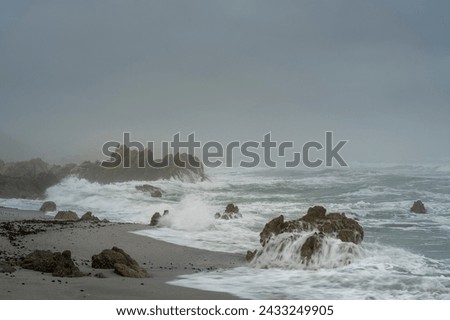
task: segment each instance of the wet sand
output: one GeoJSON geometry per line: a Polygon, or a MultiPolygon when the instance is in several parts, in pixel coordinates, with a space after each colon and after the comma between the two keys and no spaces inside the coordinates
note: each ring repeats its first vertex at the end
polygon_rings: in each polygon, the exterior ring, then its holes
{"type": "Polygon", "coordinates": [[[131,299],[135,300],[146,299],[183,299],[204,300],[211,299],[220,300],[237,298],[226,293],[204,291],[170,285],[166,283],[180,275],[196,272],[213,272],[218,269],[236,267],[245,263],[244,255],[208,251],[175,245],[132,233],[134,231],[149,229],[148,225],[114,223],[72,222],[54,222],[54,219],[38,211],[27,211],[0,207],[0,263],[21,257],[35,250],[44,250],[59,251],[70,250],[75,263],[86,276],[78,278],[68,278],[54,277],[50,274],[25,269],[15,266],[16,271],[12,273],[0,273],[0,299],[131,299]],[[150,277],[137,279],[122,277],[109,270],[91,268],[91,257],[105,249],[110,249],[114,246],[121,248],[139,263],[149,273],[150,277]],[[22,230],[22,232],[13,233],[5,231],[12,226],[16,230],[22,230]],[[97,273],[102,273],[104,278],[95,277],[97,273]]]}

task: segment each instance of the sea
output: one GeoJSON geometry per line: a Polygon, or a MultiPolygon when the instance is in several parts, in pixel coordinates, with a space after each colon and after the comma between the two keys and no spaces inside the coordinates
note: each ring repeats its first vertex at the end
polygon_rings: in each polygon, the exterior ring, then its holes
{"type": "MultiPolygon", "coordinates": [[[[207,169],[209,181],[189,183],[176,180],[162,181],[118,183],[103,185],[74,177],[69,177],[47,190],[47,198],[57,203],[59,210],[73,210],[80,214],[90,211],[99,217],[119,222],[148,223],[155,212],[170,212],[160,220],[160,226],[137,232],[141,235],[185,246],[216,251],[245,254],[249,250],[261,250],[259,234],[268,221],[283,214],[287,220],[296,219],[304,215],[311,206],[322,205],[330,212],[343,212],[349,217],[357,219],[364,229],[365,235],[361,245],[355,246],[331,239],[325,243],[323,254],[308,265],[300,262],[298,252],[307,234],[286,245],[274,245],[265,251],[253,262],[236,268],[182,275],[169,283],[173,285],[224,292],[247,299],[450,299],[450,164],[427,165],[354,165],[347,168],[305,169],[241,168],[223,168],[207,169]],[[215,212],[223,212],[227,203],[233,203],[239,207],[242,218],[229,220],[215,219],[215,212]],[[147,183],[163,189],[163,198],[153,198],[134,187],[147,183]],[[427,209],[427,214],[410,213],[410,206],[419,199],[423,201],[427,209]]],[[[43,201],[12,199],[0,199],[0,205],[24,209],[38,209],[43,201]]]]}

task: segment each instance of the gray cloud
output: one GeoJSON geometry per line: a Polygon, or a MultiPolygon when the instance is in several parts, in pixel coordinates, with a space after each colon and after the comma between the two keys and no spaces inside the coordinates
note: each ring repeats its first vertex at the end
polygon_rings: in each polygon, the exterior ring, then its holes
{"type": "MultiPolygon", "coordinates": [[[[325,130],[335,131],[337,138],[350,140],[345,152],[349,160],[374,161],[417,161],[450,156],[446,143],[450,137],[448,126],[450,119],[450,42],[448,38],[449,24],[444,15],[450,8],[446,1],[384,1],[75,1],[3,2],[0,11],[0,81],[1,129],[4,134],[36,149],[27,156],[39,155],[51,161],[76,160],[100,157],[100,147],[105,140],[120,138],[123,131],[131,131],[136,140],[168,139],[179,130],[186,135],[194,130],[201,139],[218,139],[225,142],[235,139],[261,139],[263,134],[271,130],[278,139],[293,139],[300,145],[308,139],[322,139],[325,130]]],[[[24,158],[23,152],[17,155],[2,144],[0,158],[24,158]]]]}

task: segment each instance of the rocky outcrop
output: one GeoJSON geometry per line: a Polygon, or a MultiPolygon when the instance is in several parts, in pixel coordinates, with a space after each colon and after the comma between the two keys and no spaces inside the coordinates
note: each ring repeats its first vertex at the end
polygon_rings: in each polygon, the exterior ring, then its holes
{"type": "Polygon", "coordinates": [[[310,207],[305,216],[295,220],[286,221],[283,215],[278,216],[267,223],[260,234],[260,242],[263,248],[256,252],[248,251],[247,256],[248,260],[266,267],[270,265],[282,266],[296,264],[314,268],[344,265],[350,263],[358,245],[364,239],[364,230],[356,220],[346,217],[344,213],[327,213],[325,208],[320,206],[310,207]]]}
{"type": "Polygon", "coordinates": [[[69,164],[64,166],[50,165],[38,158],[27,161],[4,163],[0,168],[0,197],[5,198],[15,198],[38,199],[44,198],[46,189],[60,182],[62,178],[68,175],[75,165],[73,164],[69,164]]]}
{"type": "Polygon", "coordinates": [[[150,222],[150,226],[156,226],[159,222],[160,218],[169,214],[169,210],[164,210],[164,212],[162,216],[159,212],[155,212],[155,213],[152,217],[150,222]]]}
{"type": "Polygon", "coordinates": [[[139,266],[139,264],[120,248],[114,247],[112,249],[108,249],[104,250],[99,254],[92,257],[92,267],[98,269],[114,269],[115,273],[125,277],[141,278],[148,277],[147,271],[139,266]]]}
{"type": "Polygon", "coordinates": [[[54,219],[61,220],[71,221],[75,221],[79,220],[79,218],[77,214],[75,212],[71,211],[59,211],[56,215],[54,219]]]}
{"type": "Polygon", "coordinates": [[[222,214],[218,212],[215,214],[215,218],[218,219],[230,220],[231,219],[242,218],[242,214],[240,214],[238,206],[237,206],[232,203],[231,203],[226,206],[224,213],[222,213],[222,214]]]}
{"type": "Polygon", "coordinates": [[[167,180],[171,179],[175,179],[187,182],[195,182],[207,179],[204,170],[203,164],[195,157],[191,155],[185,154],[167,155],[161,159],[155,160],[152,150],[144,150],[139,152],[136,150],[131,150],[123,145],[117,147],[111,155],[111,159],[102,166],[100,162],[85,162],[73,170],[72,173],[80,177],[94,182],[105,183],[133,181],[151,181],[163,179],[167,180]]]}
{"type": "Polygon", "coordinates": [[[53,276],[62,277],[81,277],[82,275],[79,269],[75,265],[71,257],[71,253],[68,249],[62,253],[58,252],[44,251],[40,250],[36,250],[25,257],[21,263],[22,268],[27,269],[48,273],[52,273],[53,276]]]}
{"type": "MultiPolygon", "coordinates": [[[[119,146],[115,153],[119,155],[122,163],[114,168],[103,167],[100,161],[91,162],[87,161],[79,165],[69,164],[62,166],[49,164],[38,158],[27,161],[4,163],[0,162],[0,198],[12,198],[43,199],[48,188],[58,183],[64,178],[71,175],[86,179],[91,182],[106,183],[133,181],[151,181],[163,179],[175,179],[187,182],[194,182],[207,180],[203,165],[196,157],[186,154],[168,155],[160,160],[151,160],[152,166],[144,161],[144,166],[139,166],[147,154],[149,159],[153,159],[153,152],[148,150],[140,152],[129,151],[127,147],[119,146]],[[123,166],[127,161],[128,167],[123,166]]],[[[163,192],[161,191],[152,193],[154,197],[162,196],[163,192]]]]}
{"type": "Polygon", "coordinates": [[[423,214],[427,213],[425,206],[421,200],[418,200],[414,202],[412,208],[411,206],[410,211],[414,213],[423,214]]]}
{"type": "Polygon", "coordinates": [[[57,210],[57,206],[56,206],[55,202],[51,201],[45,201],[40,208],[40,211],[44,212],[55,211],[57,210]]]}
{"type": "Polygon", "coordinates": [[[162,197],[163,191],[163,190],[157,187],[146,184],[143,185],[134,187],[139,191],[146,192],[146,193],[150,193],[151,197],[162,197]]]}
{"type": "Polygon", "coordinates": [[[327,235],[332,235],[344,242],[351,242],[358,244],[363,240],[364,234],[363,229],[356,220],[346,217],[344,213],[332,213],[326,214],[326,209],[320,206],[309,208],[307,214],[299,219],[290,221],[284,221],[284,216],[282,215],[274,219],[265,225],[263,230],[260,234],[260,242],[263,246],[269,241],[271,237],[282,233],[291,232],[299,232],[312,231],[316,230],[327,235]]]}
{"type": "Polygon", "coordinates": [[[82,216],[80,219],[80,221],[98,222],[100,222],[100,219],[94,215],[90,212],[91,211],[87,212],[83,215],[82,216]]]}
{"type": "Polygon", "coordinates": [[[152,217],[150,222],[150,226],[156,226],[158,223],[161,217],[162,217],[160,213],[159,212],[155,212],[155,213],[152,217]]]}

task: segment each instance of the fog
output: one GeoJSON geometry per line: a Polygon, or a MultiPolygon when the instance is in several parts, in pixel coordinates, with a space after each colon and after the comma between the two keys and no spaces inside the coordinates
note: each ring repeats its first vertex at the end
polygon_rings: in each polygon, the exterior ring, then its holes
{"type": "Polygon", "coordinates": [[[310,140],[324,141],[325,131],[333,131],[336,139],[349,140],[343,152],[348,162],[421,162],[450,159],[450,42],[449,1],[397,1],[283,1],[64,1],[53,1],[3,1],[0,5],[0,159],[11,161],[40,157],[54,163],[102,158],[101,147],[108,140],[120,141],[123,131],[131,132],[132,138],[143,142],[169,140],[178,132],[185,136],[194,131],[200,141],[216,140],[222,142],[254,140],[261,141],[268,131],[278,141],[294,141],[297,147],[310,140]]]}

